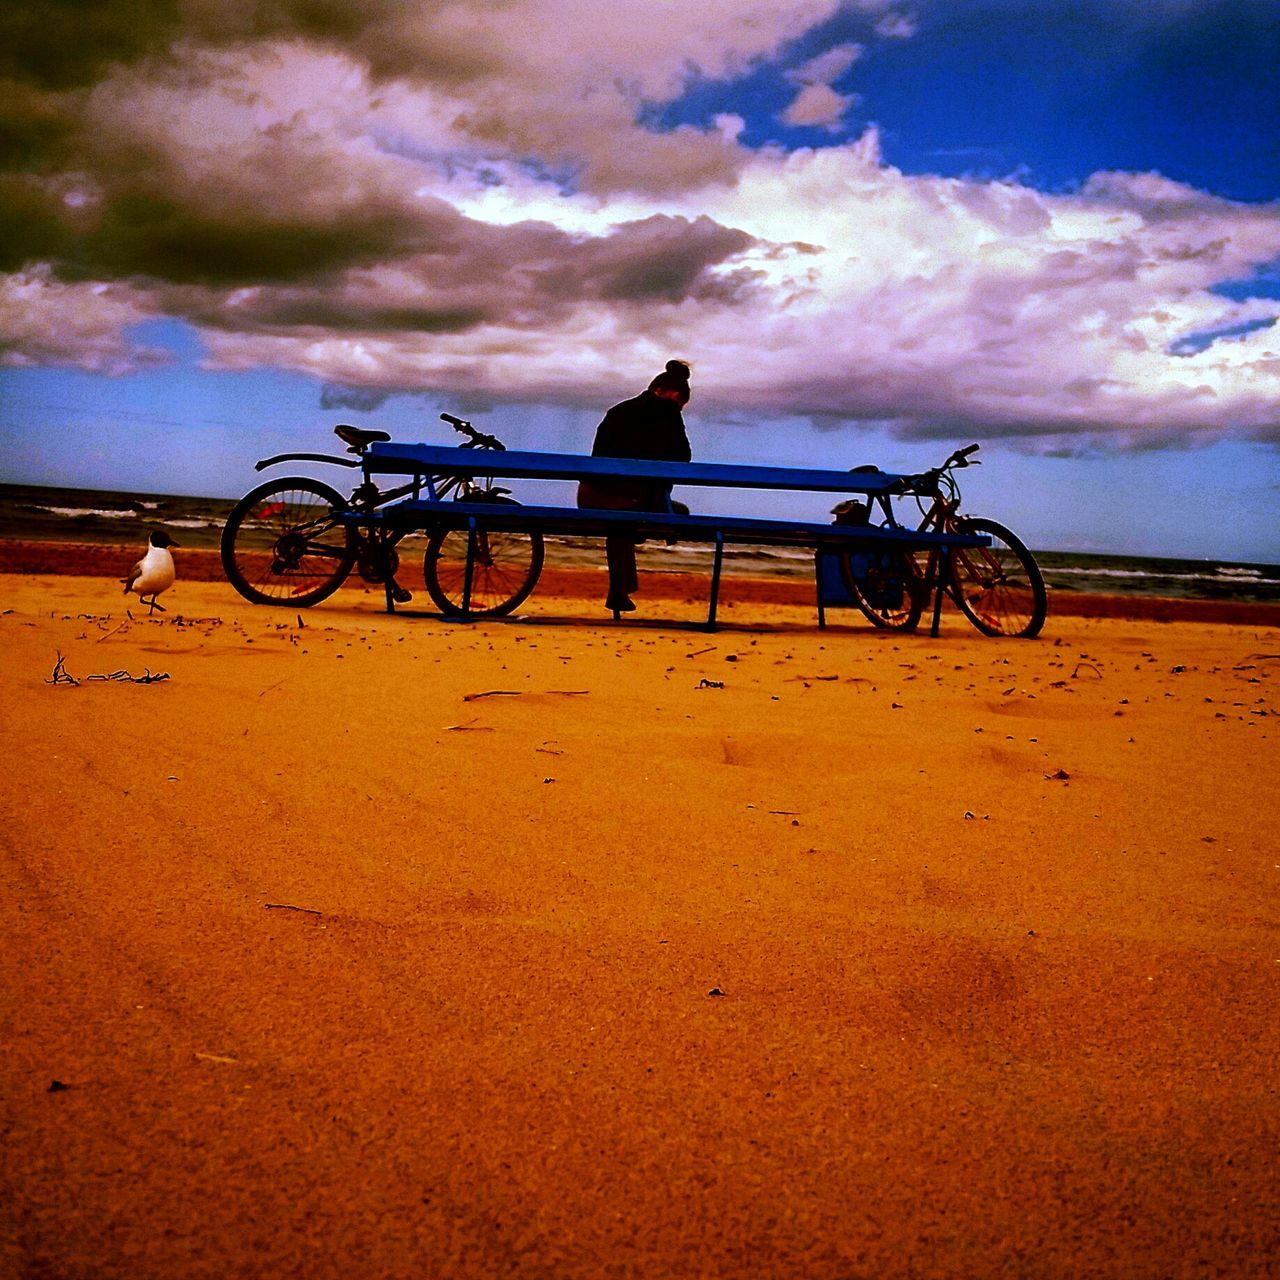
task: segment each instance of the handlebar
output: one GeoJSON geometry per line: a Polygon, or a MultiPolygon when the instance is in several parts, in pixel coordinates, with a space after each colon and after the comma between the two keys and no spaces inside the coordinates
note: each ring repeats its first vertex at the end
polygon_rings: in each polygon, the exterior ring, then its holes
{"type": "Polygon", "coordinates": [[[478,431],[468,422],[447,413],[440,413],[440,419],[450,424],[458,432],[468,437],[467,442],[460,447],[486,449],[497,451],[505,451],[505,445],[494,436],[478,431]]]}
{"type": "Polygon", "coordinates": [[[970,456],[980,449],[978,442],[957,450],[939,466],[919,474],[903,476],[893,487],[893,491],[900,496],[911,493],[922,495],[931,495],[938,492],[944,476],[951,470],[980,464],[979,460],[969,461],[970,456]]]}

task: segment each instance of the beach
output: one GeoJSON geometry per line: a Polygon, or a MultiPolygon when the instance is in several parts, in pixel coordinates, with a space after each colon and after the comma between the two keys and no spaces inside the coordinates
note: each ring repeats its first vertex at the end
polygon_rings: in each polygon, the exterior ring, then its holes
{"type": "Polygon", "coordinates": [[[152,618],[116,582],[133,558],[117,547],[100,560],[5,562],[0,719],[13,761],[0,787],[3,866],[0,1270],[18,1277],[493,1277],[1268,1276],[1280,1273],[1280,884],[1275,777],[1280,610],[1189,601],[1056,609],[1037,641],[984,639],[949,609],[939,636],[879,633],[844,609],[821,631],[801,585],[727,579],[717,633],[703,631],[705,581],[646,578],[632,619],[607,620],[600,572],[550,574],[518,619],[461,624],[386,613],[380,588],[346,588],[312,611],[254,608],[178,552],[179,581],[152,618]]]}

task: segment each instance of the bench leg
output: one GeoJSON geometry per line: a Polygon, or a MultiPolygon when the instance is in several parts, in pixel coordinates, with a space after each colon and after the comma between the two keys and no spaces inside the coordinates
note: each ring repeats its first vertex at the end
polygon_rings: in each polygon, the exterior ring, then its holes
{"type": "Polygon", "coordinates": [[[716,536],[707,625],[707,630],[714,630],[715,626],[718,602],[718,595],[722,566],[724,541],[722,532],[717,529],[716,536]]]}
{"type": "Polygon", "coordinates": [[[474,566],[477,535],[477,527],[475,518],[471,517],[468,521],[468,529],[467,552],[464,573],[462,608],[462,617],[465,621],[470,619],[471,594],[474,574],[474,566]]]}
{"type": "Polygon", "coordinates": [[[949,549],[942,552],[937,562],[938,568],[938,575],[930,636],[935,638],[939,635],[940,622],[945,586],[950,574],[950,553],[949,549]]]}
{"type": "MultiPolygon", "coordinates": [[[[375,531],[371,531],[371,537],[377,538],[378,546],[378,555],[384,570],[390,565],[389,550],[389,532],[384,528],[380,528],[375,531]]],[[[396,613],[393,591],[393,575],[387,570],[384,575],[384,581],[386,604],[386,611],[391,614],[396,613]]]]}
{"type": "Polygon", "coordinates": [[[823,552],[819,547],[815,552],[815,577],[818,623],[819,629],[825,629],[826,624],[825,613],[825,602],[823,580],[823,552]]]}

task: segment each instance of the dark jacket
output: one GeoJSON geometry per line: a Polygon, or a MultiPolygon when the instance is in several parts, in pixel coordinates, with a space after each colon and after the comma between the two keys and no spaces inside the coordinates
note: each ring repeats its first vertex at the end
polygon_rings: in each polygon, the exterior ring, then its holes
{"type": "MultiPolygon", "coordinates": [[[[683,462],[691,460],[691,449],[678,403],[647,392],[609,408],[597,430],[591,456],[683,462]]],[[[670,486],[664,483],[622,479],[584,481],[585,494],[580,492],[579,506],[606,505],[601,499],[611,498],[622,504],[644,510],[662,510],[666,508],[670,486]]]]}
{"type": "Polygon", "coordinates": [[[677,402],[646,392],[609,409],[597,430],[592,452],[593,456],[682,462],[691,460],[691,450],[681,412],[677,402]]]}

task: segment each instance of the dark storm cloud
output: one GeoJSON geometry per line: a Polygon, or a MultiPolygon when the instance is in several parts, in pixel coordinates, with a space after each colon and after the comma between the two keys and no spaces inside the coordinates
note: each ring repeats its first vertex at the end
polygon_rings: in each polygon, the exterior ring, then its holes
{"type": "Polygon", "coordinates": [[[0,272],[17,271],[30,261],[56,259],[66,251],[69,241],[60,220],[61,211],[57,201],[46,188],[25,175],[0,173],[0,272]]]}
{"type": "Polygon", "coordinates": [[[716,269],[754,244],[751,237],[703,218],[692,220],[661,216],[623,225],[603,237],[574,236],[546,224],[530,222],[509,227],[481,223],[451,211],[452,217],[437,217],[432,238],[424,237],[416,252],[372,268],[354,267],[344,274],[304,272],[298,281],[243,291],[232,302],[226,289],[194,288],[172,277],[173,286],[158,291],[167,309],[208,327],[269,332],[458,333],[486,324],[535,328],[566,319],[581,305],[650,307],[692,300],[730,305],[750,293],[752,278],[731,270],[726,279],[716,269]]]}
{"type": "Polygon", "coordinates": [[[344,50],[364,59],[377,75],[430,74],[434,79],[455,81],[494,70],[501,65],[498,48],[452,20],[449,6],[422,0],[410,6],[395,0],[151,0],[47,0],[43,4],[21,3],[0,5],[0,77],[59,91],[87,87],[105,76],[112,67],[125,66],[168,53],[181,41],[216,47],[263,39],[302,39],[320,46],[344,50]],[[432,32],[431,59],[424,59],[424,40],[413,32],[432,32]]]}
{"type": "Polygon", "coordinates": [[[327,410],[348,409],[363,413],[373,412],[381,408],[396,392],[389,390],[361,389],[329,384],[321,388],[320,399],[320,407],[327,410]]]}
{"type": "Polygon", "coordinates": [[[603,300],[679,302],[686,297],[704,298],[718,295],[717,282],[706,278],[707,267],[750,248],[755,241],[743,232],[724,227],[703,216],[692,222],[658,215],[622,228],[612,235],[594,243],[584,262],[584,283],[593,286],[592,291],[603,300]]]}
{"type": "Polygon", "coordinates": [[[76,104],[73,99],[0,77],[0,171],[51,172],[69,161],[75,154],[73,143],[78,126],[76,104]]]}
{"type": "Polygon", "coordinates": [[[144,6],[129,0],[48,0],[44,3],[17,3],[0,5],[0,77],[57,90],[80,88],[100,79],[113,64],[132,62],[146,55],[164,50],[182,30],[181,6],[173,0],[153,0],[144,6]]]}
{"type": "Polygon", "coordinates": [[[170,190],[137,186],[112,196],[91,229],[77,240],[75,253],[62,262],[64,274],[89,278],[145,278],[181,284],[250,285],[312,279],[407,250],[429,236],[429,220],[395,204],[377,200],[357,201],[311,216],[303,210],[239,209],[221,211],[182,199],[170,190]]]}

